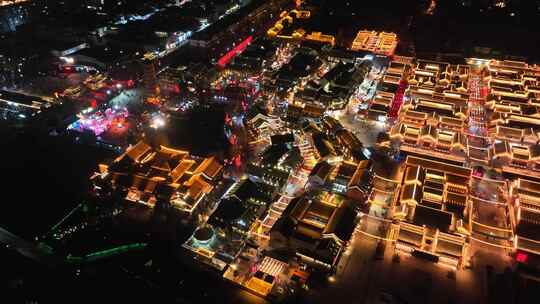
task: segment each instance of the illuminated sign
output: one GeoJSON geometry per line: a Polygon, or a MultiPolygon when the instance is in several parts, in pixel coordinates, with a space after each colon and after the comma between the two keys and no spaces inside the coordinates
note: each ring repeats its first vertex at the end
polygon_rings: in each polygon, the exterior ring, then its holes
{"type": "Polygon", "coordinates": [[[242,52],[251,42],[254,36],[250,36],[236,46],[230,51],[223,56],[218,60],[218,65],[223,68],[236,56],[242,52]]]}
{"type": "Polygon", "coordinates": [[[527,253],[523,252],[519,252],[517,253],[515,258],[517,262],[522,263],[527,263],[528,257],[527,253]]]}

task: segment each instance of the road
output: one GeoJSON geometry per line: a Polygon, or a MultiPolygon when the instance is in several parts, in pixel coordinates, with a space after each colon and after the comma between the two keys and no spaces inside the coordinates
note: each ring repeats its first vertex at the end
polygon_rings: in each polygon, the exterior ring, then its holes
{"type": "Polygon", "coordinates": [[[357,119],[355,118],[356,114],[351,112],[349,113],[344,113],[338,116],[337,118],[342,125],[347,129],[354,133],[363,144],[366,147],[371,147],[375,146],[377,139],[379,133],[385,131],[385,123],[363,120],[357,119]]]}

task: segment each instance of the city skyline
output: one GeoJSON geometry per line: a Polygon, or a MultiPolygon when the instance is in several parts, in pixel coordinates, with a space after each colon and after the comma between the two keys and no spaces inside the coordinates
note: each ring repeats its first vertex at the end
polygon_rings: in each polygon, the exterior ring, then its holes
{"type": "Polygon", "coordinates": [[[0,285],[7,302],[79,302],[142,301],[190,303],[535,303],[538,296],[540,241],[540,76],[537,17],[540,13],[539,1],[401,1],[247,0],[135,1],[81,0],[67,1],[39,0],[0,2],[0,131],[3,136],[4,209],[0,214],[0,285]]]}

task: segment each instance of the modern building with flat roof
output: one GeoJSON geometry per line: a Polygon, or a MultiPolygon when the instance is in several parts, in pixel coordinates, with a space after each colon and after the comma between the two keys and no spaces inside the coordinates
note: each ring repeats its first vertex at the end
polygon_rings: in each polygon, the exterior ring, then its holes
{"type": "Polygon", "coordinates": [[[364,30],[359,30],[351,46],[351,50],[358,51],[369,51],[378,54],[389,56],[393,55],[398,44],[398,38],[395,33],[387,32],[380,32],[364,30]]]}

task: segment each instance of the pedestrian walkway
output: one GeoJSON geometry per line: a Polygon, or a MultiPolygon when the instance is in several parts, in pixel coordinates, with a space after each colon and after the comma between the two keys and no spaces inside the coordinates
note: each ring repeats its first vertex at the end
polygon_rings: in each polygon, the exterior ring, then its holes
{"type": "Polygon", "coordinates": [[[295,145],[298,146],[304,162],[297,170],[292,170],[282,192],[279,197],[279,199],[271,205],[268,213],[261,223],[262,231],[260,231],[263,235],[267,235],[273,226],[280,217],[292,199],[295,193],[289,193],[287,187],[290,185],[295,185],[293,192],[295,192],[300,189],[304,189],[308,179],[309,175],[317,162],[314,153],[313,147],[309,139],[304,136],[295,136],[295,145]]]}

